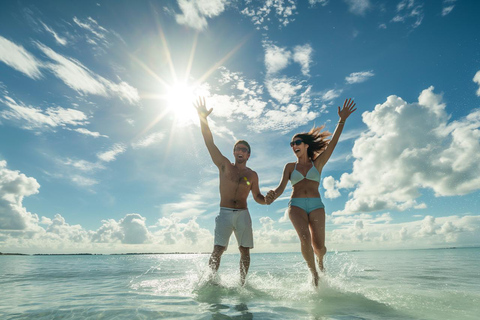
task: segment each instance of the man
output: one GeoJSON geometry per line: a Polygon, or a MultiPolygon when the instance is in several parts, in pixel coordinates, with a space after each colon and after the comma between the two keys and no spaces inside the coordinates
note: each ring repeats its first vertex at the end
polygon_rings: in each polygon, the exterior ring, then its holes
{"type": "Polygon", "coordinates": [[[213,137],[210,129],[208,125],[207,118],[213,109],[207,111],[206,107],[205,98],[200,98],[194,104],[199,116],[202,134],[209,153],[214,163],[219,168],[220,186],[220,211],[215,220],[215,231],[214,248],[209,261],[209,266],[214,274],[218,270],[220,263],[221,257],[227,247],[231,235],[233,231],[237,240],[241,256],[240,263],[240,269],[241,285],[244,285],[246,276],[250,265],[250,248],[253,248],[253,235],[251,218],[247,208],[247,198],[251,190],[254,201],[260,204],[270,204],[272,199],[267,200],[260,192],[257,173],[245,166],[250,156],[250,146],[246,141],[242,140],[237,141],[234,146],[233,154],[235,158],[235,163],[233,164],[224,156],[221,153],[214,143],[213,137]]]}

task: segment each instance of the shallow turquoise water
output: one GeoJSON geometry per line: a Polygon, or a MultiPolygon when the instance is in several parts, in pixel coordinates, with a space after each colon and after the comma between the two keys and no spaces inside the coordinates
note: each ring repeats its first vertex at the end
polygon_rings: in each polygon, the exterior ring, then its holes
{"type": "Polygon", "coordinates": [[[300,253],[264,254],[253,254],[247,285],[241,288],[238,283],[238,254],[224,255],[216,284],[206,281],[205,273],[209,255],[191,254],[84,256],[0,256],[0,319],[300,319],[476,319],[480,309],[480,248],[463,249],[446,249],[328,253],[326,259],[327,272],[323,277],[319,289],[312,288],[307,270],[300,253]]]}

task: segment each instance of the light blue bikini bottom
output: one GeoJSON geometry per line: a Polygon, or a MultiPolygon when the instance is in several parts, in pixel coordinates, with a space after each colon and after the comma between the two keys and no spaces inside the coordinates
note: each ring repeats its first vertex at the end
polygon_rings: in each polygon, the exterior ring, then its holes
{"type": "Polygon", "coordinates": [[[305,211],[307,215],[314,210],[325,207],[321,199],[322,198],[292,198],[289,202],[289,207],[293,206],[298,207],[305,211]]]}

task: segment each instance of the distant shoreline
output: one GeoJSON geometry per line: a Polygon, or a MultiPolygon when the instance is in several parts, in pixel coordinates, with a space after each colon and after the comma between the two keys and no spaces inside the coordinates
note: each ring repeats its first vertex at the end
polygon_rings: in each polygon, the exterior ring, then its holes
{"type": "Polygon", "coordinates": [[[0,252],[0,256],[2,255],[17,256],[65,256],[73,255],[82,256],[98,256],[121,255],[152,255],[175,254],[211,254],[208,252],[168,252],[160,253],[162,252],[154,253],[112,253],[108,254],[98,253],[54,253],[50,254],[42,253],[31,254],[15,253],[4,253],[0,252]]]}
{"type": "MultiPolygon", "coordinates": [[[[210,252],[158,252],[130,253],[50,253],[52,254],[44,253],[27,254],[21,253],[8,253],[0,252],[0,256],[104,256],[127,255],[156,255],[177,254],[181,255],[188,254],[194,254],[207,255],[212,253],[210,252]]],[[[429,248],[401,249],[392,249],[370,250],[352,250],[338,251],[341,252],[350,252],[354,253],[357,252],[380,251],[384,251],[386,250],[391,251],[414,250],[435,250],[458,249],[465,249],[480,248],[480,246],[458,247],[453,246],[451,247],[429,248]]],[[[254,254],[259,254],[292,253],[298,253],[296,252],[264,252],[262,253],[251,253],[254,254]]]]}

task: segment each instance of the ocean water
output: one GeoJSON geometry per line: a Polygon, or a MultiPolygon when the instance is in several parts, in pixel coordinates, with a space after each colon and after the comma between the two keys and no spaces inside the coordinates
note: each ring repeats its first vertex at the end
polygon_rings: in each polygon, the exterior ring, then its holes
{"type": "Polygon", "coordinates": [[[198,254],[123,255],[0,256],[0,319],[477,319],[480,312],[480,248],[343,252],[329,252],[326,257],[326,272],[323,276],[318,289],[311,287],[309,273],[300,253],[253,254],[246,287],[239,286],[239,256],[235,254],[224,255],[216,281],[206,281],[208,255],[198,254]]]}

